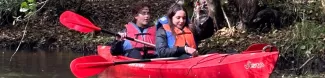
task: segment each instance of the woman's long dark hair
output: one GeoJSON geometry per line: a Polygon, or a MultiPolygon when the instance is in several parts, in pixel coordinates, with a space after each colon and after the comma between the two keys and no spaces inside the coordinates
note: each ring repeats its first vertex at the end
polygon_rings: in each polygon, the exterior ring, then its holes
{"type": "Polygon", "coordinates": [[[181,10],[185,11],[186,17],[185,16],[186,20],[185,18],[186,21],[184,25],[186,26],[184,27],[189,27],[192,33],[194,34],[195,32],[195,27],[191,25],[192,26],[189,26],[190,20],[189,22],[187,11],[184,7],[178,4],[174,4],[176,5],[171,6],[168,11],[167,14],[168,19],[168,23],[170,27],[172,32],[174,35],[175,36],[178,34],[175,34],[174,28],[176,28],[174,25],[172,21],[172,17],[176,14],[176,12],[181,10]]]}

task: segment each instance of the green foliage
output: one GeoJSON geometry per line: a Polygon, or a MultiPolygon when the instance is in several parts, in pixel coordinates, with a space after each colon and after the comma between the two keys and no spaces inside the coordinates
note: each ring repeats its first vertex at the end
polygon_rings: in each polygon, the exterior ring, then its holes
{"type": "Polygon", "coordinates": [[[25,0],[25,1],[21,3],[20,10],[18,11],[23,12],[27,15],[30,14],[35,11],[36,11],[36,6],[37,6],[35,1],[33,0],[26,0],[28,1],[25,0]]]}
{"type": "Polygon", "coordinates": [[[23,17],[31,14],[31,13],[36,11],[36,1],[34,0],[1,0],[0,3],[0,25],[8,24],[9,23],[13,23],[13,25],[14,25],[16,21],[20,21],[22,18],[23,17]],[[25,13],[23,14],[19,13],[21,12],[25,13]]]}
{"type": "Polygon", "coordinates": [[[325,19],[322,17],[325,17],[325,15],[323,12],[322,4],[321,0],[268,0],[262,3],[269,6],[268,7],[274,8],[279,10],[283,16],[281,17],[283,21],[283,23],[287,23],[286,19],[287,20],[294,20],[300,22],[303,20],[301,19],[309,20],[313,20],[316,22],[314,23],[319,23],[321,24],[325,19]]]}
{"type": "MultiPolygon", "coordinates": [[[[324,55],[325,48],[325,29],[323,21],[325,21],[324,19],[325,15],[322,11],[321,2],[320,0],[306,0],[302,2],[298,1],[286,0],[282,1],[279,1],[272,5],[274,7],[281,7],[280,10],[283,14],[281,18],[284,19],[293,18],[294,22],[286,29],[285,29],[280,33],[275,33],[272,35],[270,34],[266,36],[273,36],[273,38],[278,38],[276,39],[269,39],[268,41],[276,44],[280,50],[281,54],[280,54],[283,58],[279,66],[280,67],[285,67],[288,69],[301,69],[300,67],[301,66],[306,62],[309,58],[314,57],[317,59],[321,59],[324,55]]],[[[319,60],[317,61],[313,60],[312,63],[307,63],[307,65],[301,68],[305,70],[295,71],[297,72],[301,72],[305,73],[308,72],[312,72],[323,71],[321,66],[317,66],[317,65],[321,65],[325,60],[319,60]],[[319,69],[316,71],[309,67],[319,67],[315,69],[319,69]]],[[[287,23],[287,20],[282,22],[287,23]]]]}
{"type": "Polygon", "coordinates": [[[85,44],[94,43],[106,43],[114,40],[115,37],[109,36],[94,36],[94,33],[88,33],[90,34],[82,35],[82,37],[83,37],[81,41],[81,43],[85,44]]]}
{"type": "Polygon", "coordinates": [[[13,20],[14,19],[17,17],[18,17],[19,13],[18,15],[19,11],[18,13],[19,9],[19,5],[24,1],[22,0],[0,0],[0,25],[5,25],[3,24],[11,23],[13,20]]]}
{"type": "MultiPolygon", "coordinates": [[[[280,52],[280,56],[277,67],[281,72],[285,72],[292,74],[302,73],[305,74],[318,73],[325,70],[323,65],[325,61],[324,59],[325,55],[325,26],[324,19],[325,15],[322,9],[322,6],[320,0],[302,0],[305,1],[310,1],[308,2],[301,2],[294,0],[269,0],[270,2],[266,2],[267,7],[273,8],[279,11],[281,15],[281,20],[285,27],[279,30],[275,30],[271,32],[267,33],[242,33],[238,32],[233,36],[222,36],[218,31],[215,36],[206,40],[201,44],[203,48],[210,50],[215,49],[219,52],[230,52],[226,50],[230,50],[233,49],[238,52],[245,50],[250,44],[257,43],[266,43],[276,45],[280,52]],[[310,62],[306,61],[311,58],[313,58],[310,62]],[[293,71],[285,71],[287,70],[295,70],[293,71]]],[[[283,74],[279,73],[277,74],[283,74]]]]}
{"type": "MultiPolygon", "coordinates": [[[[325,28],[324,24],[319,24],[314,20],[303,20],[300,22],[296,22],[292,25],[287,28],[280,30],[275,30],[271,32],[262,34],[260,33],[241,33],[237,32],[234,36],[225,36],[219,35],[219,32],[215,33],[217,34],[211,38],[207,39],[200,44],[199,52],[203,52],[206,50],[210,51],[211,50],[216,50],[217,52],[228,53],[236,52],[240,52],[246,49],[250,45],[256,43],[264,43],[271,44],[276,46],[280,52],[280,57],[278,61],[277,69],[281,72],[286,72],[286,73],[295,74],[299,72],[306,74],[310,74],[314,73],[314,74],[324,70],[323,64],[325,60],[324,61],[325,53],[325,28]],[[315,58],[310,61],[306,62],[309,58],[315,58]],[[296,70],[294,71],[286,71],[288,70],[296,70]],[[307,64],[303,66],[304,62],[307,64]]],[[[204,52],[200,54],[205,54],[204,52]]],[[[277,73],[282,74],[284,73],[277,73]]]]}
{"type": "MultiPolygon", "coordinates": [[[[285,36],[282,38],[286,40],[284,40],[279,43],[276,44],[283,47],[281,49],[282,54],[284,54],[289,53],[294,55],[295,57],[308,58],[313,55],[318,55],[323,53],[325,45],[324,39],[325,35],[324,36],[325,31],[325,27],[316,23],[314,22],[316,21],[302,21],[304,22],[297,23],[293,26],[291,27],[291,31],[285,33],[285,36]]],[[[299,60],[294,60],[297,61],[299,60]]]]}
{"type": "Polygon", "coordinates": [[[292,70],[296,70],[293,72],[288,72],[292,74],[302,73],[304,74],[299,74],[297,75],[315,74],[320,73],[318,72],[323,71],[324,67],[322,67],[323,64],[325,60],[323,59],[325,51],[325,29],[324,24],[318,24],[317,21],[311,20],[304,20],[300,22],[295,22],[295,24],[286,29],[281,32],[277,33],[266,35],[272,39],[268,39],[268,41],[273,43],[277,46],[280,51],[280,59],[278,62],[277,68],[280,68],[280,71],[284,72],[289,69],[292,70]],[[313,58],[311,61],[307,61],[307,60],[313,58]],[[306,65],[303,64],[306,63],[306,65]]]}

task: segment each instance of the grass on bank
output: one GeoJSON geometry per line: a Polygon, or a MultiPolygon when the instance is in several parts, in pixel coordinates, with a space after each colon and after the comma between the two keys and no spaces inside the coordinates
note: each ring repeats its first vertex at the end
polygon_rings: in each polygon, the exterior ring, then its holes
{"type": "MultiPolygon", "coordinates": [[[[203,50],[213,50],[217,51],[221,53],[228,53],[239,52],[244,50],[250,45],[254,43],[266,43],[274,45],[278,48],[280,52],[280,57],[276,69],[285,71],[287,73],[302,75],[311,74],[318,74],[325,71],[325,67],[323,66],[325,63],[325,25],[317,23],[313,21],[303,20],[292,25],[286,28],[279,30],[274,30],[268,33],[245,33],[237,32],[232,36],[223,36],[219,34],[222,32],[217,32],[213,37],[204,41],[200,46],[203,50]]],[[[206,53],[201,53],[204,54],[206,53]]]]}

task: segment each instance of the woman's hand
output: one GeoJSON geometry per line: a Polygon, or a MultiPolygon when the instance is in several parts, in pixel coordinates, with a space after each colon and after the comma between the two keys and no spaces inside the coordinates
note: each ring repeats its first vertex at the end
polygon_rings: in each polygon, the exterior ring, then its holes
{"type": "Polygon", "coordinates": [[[185,46],[184,48],[186,52],[190,54],[194,57],[198,56],[198,51],[196,49],[189,47],[185,46]]]}
{"type": "Polygon", "coordinates": [[[123,32],[119,32],[117,33],[121,36],[117,37],[116,36],[116,40],[121,41],[125,39],[126,35],[127,34],[123,32]]]}

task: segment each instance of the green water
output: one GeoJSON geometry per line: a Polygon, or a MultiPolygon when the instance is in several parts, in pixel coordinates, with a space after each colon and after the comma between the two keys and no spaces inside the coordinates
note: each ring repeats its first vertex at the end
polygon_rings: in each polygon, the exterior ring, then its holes
{"type": "Polygon", "coordinates": [[[82,56],[82,55],[83,54],[66,51],[45,51],[41,50],[29,51],[18,51],[14,56],[11,62],[10,63],[10,58],[14,52],[15,51],[0,49],[0,78],[74,78],[73,74],[70,72],[69,65],[72,60],[77,57],[82,56]]]}
{"type": "MultiPolygon", "coordinates": [[[[77,53],[69,51],[47,51],[41,50],[29,51],[23,50],[25,51],[18,51],[14,56],[11,62],[9,61],[14,51],[10,50],[8,50],[0,49],[0,78],[75,78],[71,72],[69,66],[70,62],[74,59],[84,55],[81,53],[77,53]]],[[[307,75],[300,76],[294,75],[277,73],[273,73],[270,78],[325,78],[325,74],[307,75]]],[[[97,76],[94,76],[90,78],[97,78],[97,76]]]]}

